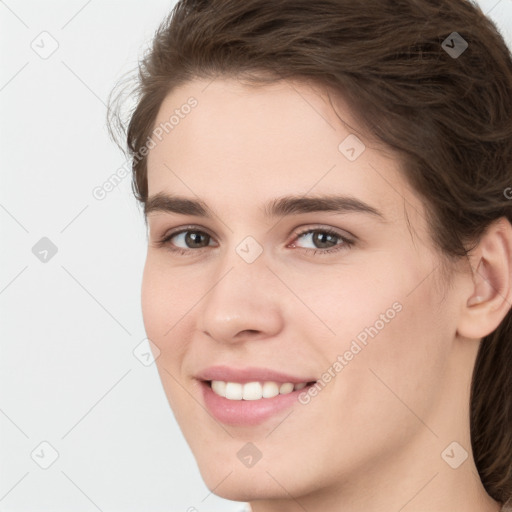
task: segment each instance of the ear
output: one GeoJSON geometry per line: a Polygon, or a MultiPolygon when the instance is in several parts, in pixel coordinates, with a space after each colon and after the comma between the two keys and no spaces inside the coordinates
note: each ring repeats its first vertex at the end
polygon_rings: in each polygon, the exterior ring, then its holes
{"type": "Polygon", "coordinates": [[[510,223],[505,217],[502,217],[489,226],[478,244],[469,254],[469,258],[472,270],[472,282],[468,288],[469,292],[462,297],[463,303],[461,304],[462,312],[459,318],[457,333],[466,338],[477,339],[486,336],[491,333],[497,328],[512,306],[512,227],[510,223]]]}

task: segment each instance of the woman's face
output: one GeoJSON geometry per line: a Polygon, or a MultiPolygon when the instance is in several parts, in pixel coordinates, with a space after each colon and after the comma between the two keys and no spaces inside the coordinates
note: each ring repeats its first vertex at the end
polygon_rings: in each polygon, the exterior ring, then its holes
{"type": "MultiPolygon", "coordinates": [[[[195,456],[205,482],[217,494],[235,500],[300,497],[319,491],[362,488],[384,471],[400,471],[416,457],[423,458],[418,487],[437,471],[452,471],[439,455],[454,439],[455,429],[449,425],[455,393],[464,411],[471,356],[454,372],[455,360],[462,350],[455,341],[458,306],[457,286],[443,286],[439,261],[428,236],[424,206],[402,178],[397,159],[381,152],[339,120],[325,95],[301,83],[284,82],[256,88],[221,79],[211,82],[196,80],[173,91],[161,105],[148,159],[148,209],[149,243],[142,290],[143,316],[148,337],[161,351],[156,363],[172,410],[195,456]]],[[[357,124],[341,101],[335,111],[350,126],[357,124]]]]}

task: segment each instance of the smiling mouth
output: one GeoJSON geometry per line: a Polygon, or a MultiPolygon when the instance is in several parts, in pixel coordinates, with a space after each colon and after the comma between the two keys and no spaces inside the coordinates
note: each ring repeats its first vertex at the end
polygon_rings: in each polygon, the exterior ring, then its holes
{"type": "Polygon", "coordinates": [[[204,382],[212,389],[213,393],[220,397],[235,401],[253,401],[273,398],[279,395],[284,395],[289,394],[295,391],[299,391],[309,386],[313,385],[317,381],[297,383],[285,382],[283,383],[271,381],[256,381],[243,383],[222,381],[218,380],[204,382]]]}

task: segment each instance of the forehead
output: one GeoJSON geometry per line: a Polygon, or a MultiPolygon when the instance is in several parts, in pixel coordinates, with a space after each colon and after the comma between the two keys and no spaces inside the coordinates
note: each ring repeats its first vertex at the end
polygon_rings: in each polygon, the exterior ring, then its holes
{"type": "Polygon", "coordinates": [[[287,195],[323,194],[336,192],[355,195],[389,213],[388,219],[402,216],[404,196],[410,201],[416,200],[399,171],[400,164],[396,156],[376,148],[357,129],[357,123],[349,108],[337,97],[335,110],[326,92],[308,84],[285,81],[263,86],[247,86],[233,79],[217,79],[212,81],[197,80],[187,83],[171,92],[162,103],[155,124],[160,131],[148,156],[148,178],[149,196],[164,191],[223,203],[223,207],[243,208],[250,204],[262,203],[270,198],[287,195]]]}

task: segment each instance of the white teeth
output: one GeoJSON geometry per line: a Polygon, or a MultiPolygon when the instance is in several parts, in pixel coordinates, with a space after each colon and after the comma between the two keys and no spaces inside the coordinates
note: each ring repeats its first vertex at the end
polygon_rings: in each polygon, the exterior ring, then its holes
{"type": "Polygon", "coordinates": [[[262,390],[262,394],[263,398],[271,398],[277,396],[279,393],[279,386],[277,383],[273,382],[265,382],[263,385],[262,390]]]}
{"type": "Polygon", "coordinates": [[[280,394],[287,394],[293,391],[294,387],[294,384],[290,383],[283,383],[280,387],[280,391],[279,389],[280,394]]]}
{"type": "Polygon", "coordinates": [[[262,398],[262,387],[259,382],[251,382],[243,385],[243,394],[242,398],[245,400],[257,400],[262,398]]]}
{"type": "Polygon", "coordinates": [[[226,383],[225,396],[226,398],[232,400],[241,400],[243,397],[243,385],[239,383],[229,382],[226,383]]]}
{"type": "Polygon", "coordinates": [[[222,381],[211,381],[211,386],[214,392],[219,395],[225,397],[226,393],[226,382],[222,381]]]}
{"type": "Polygon", "coordinates": [[[278,383],[269,381],[264,383],[258,382],[251,382],[243,384],[234,382],[216,381],[211,381],[211,387],[214,393],[230,400],[258,400],[262,398],[271,398],[281,394],[288,394],[295,390],[303,389],[308,384],[304,382],[296,384],[290,383],[278,383]]]}

